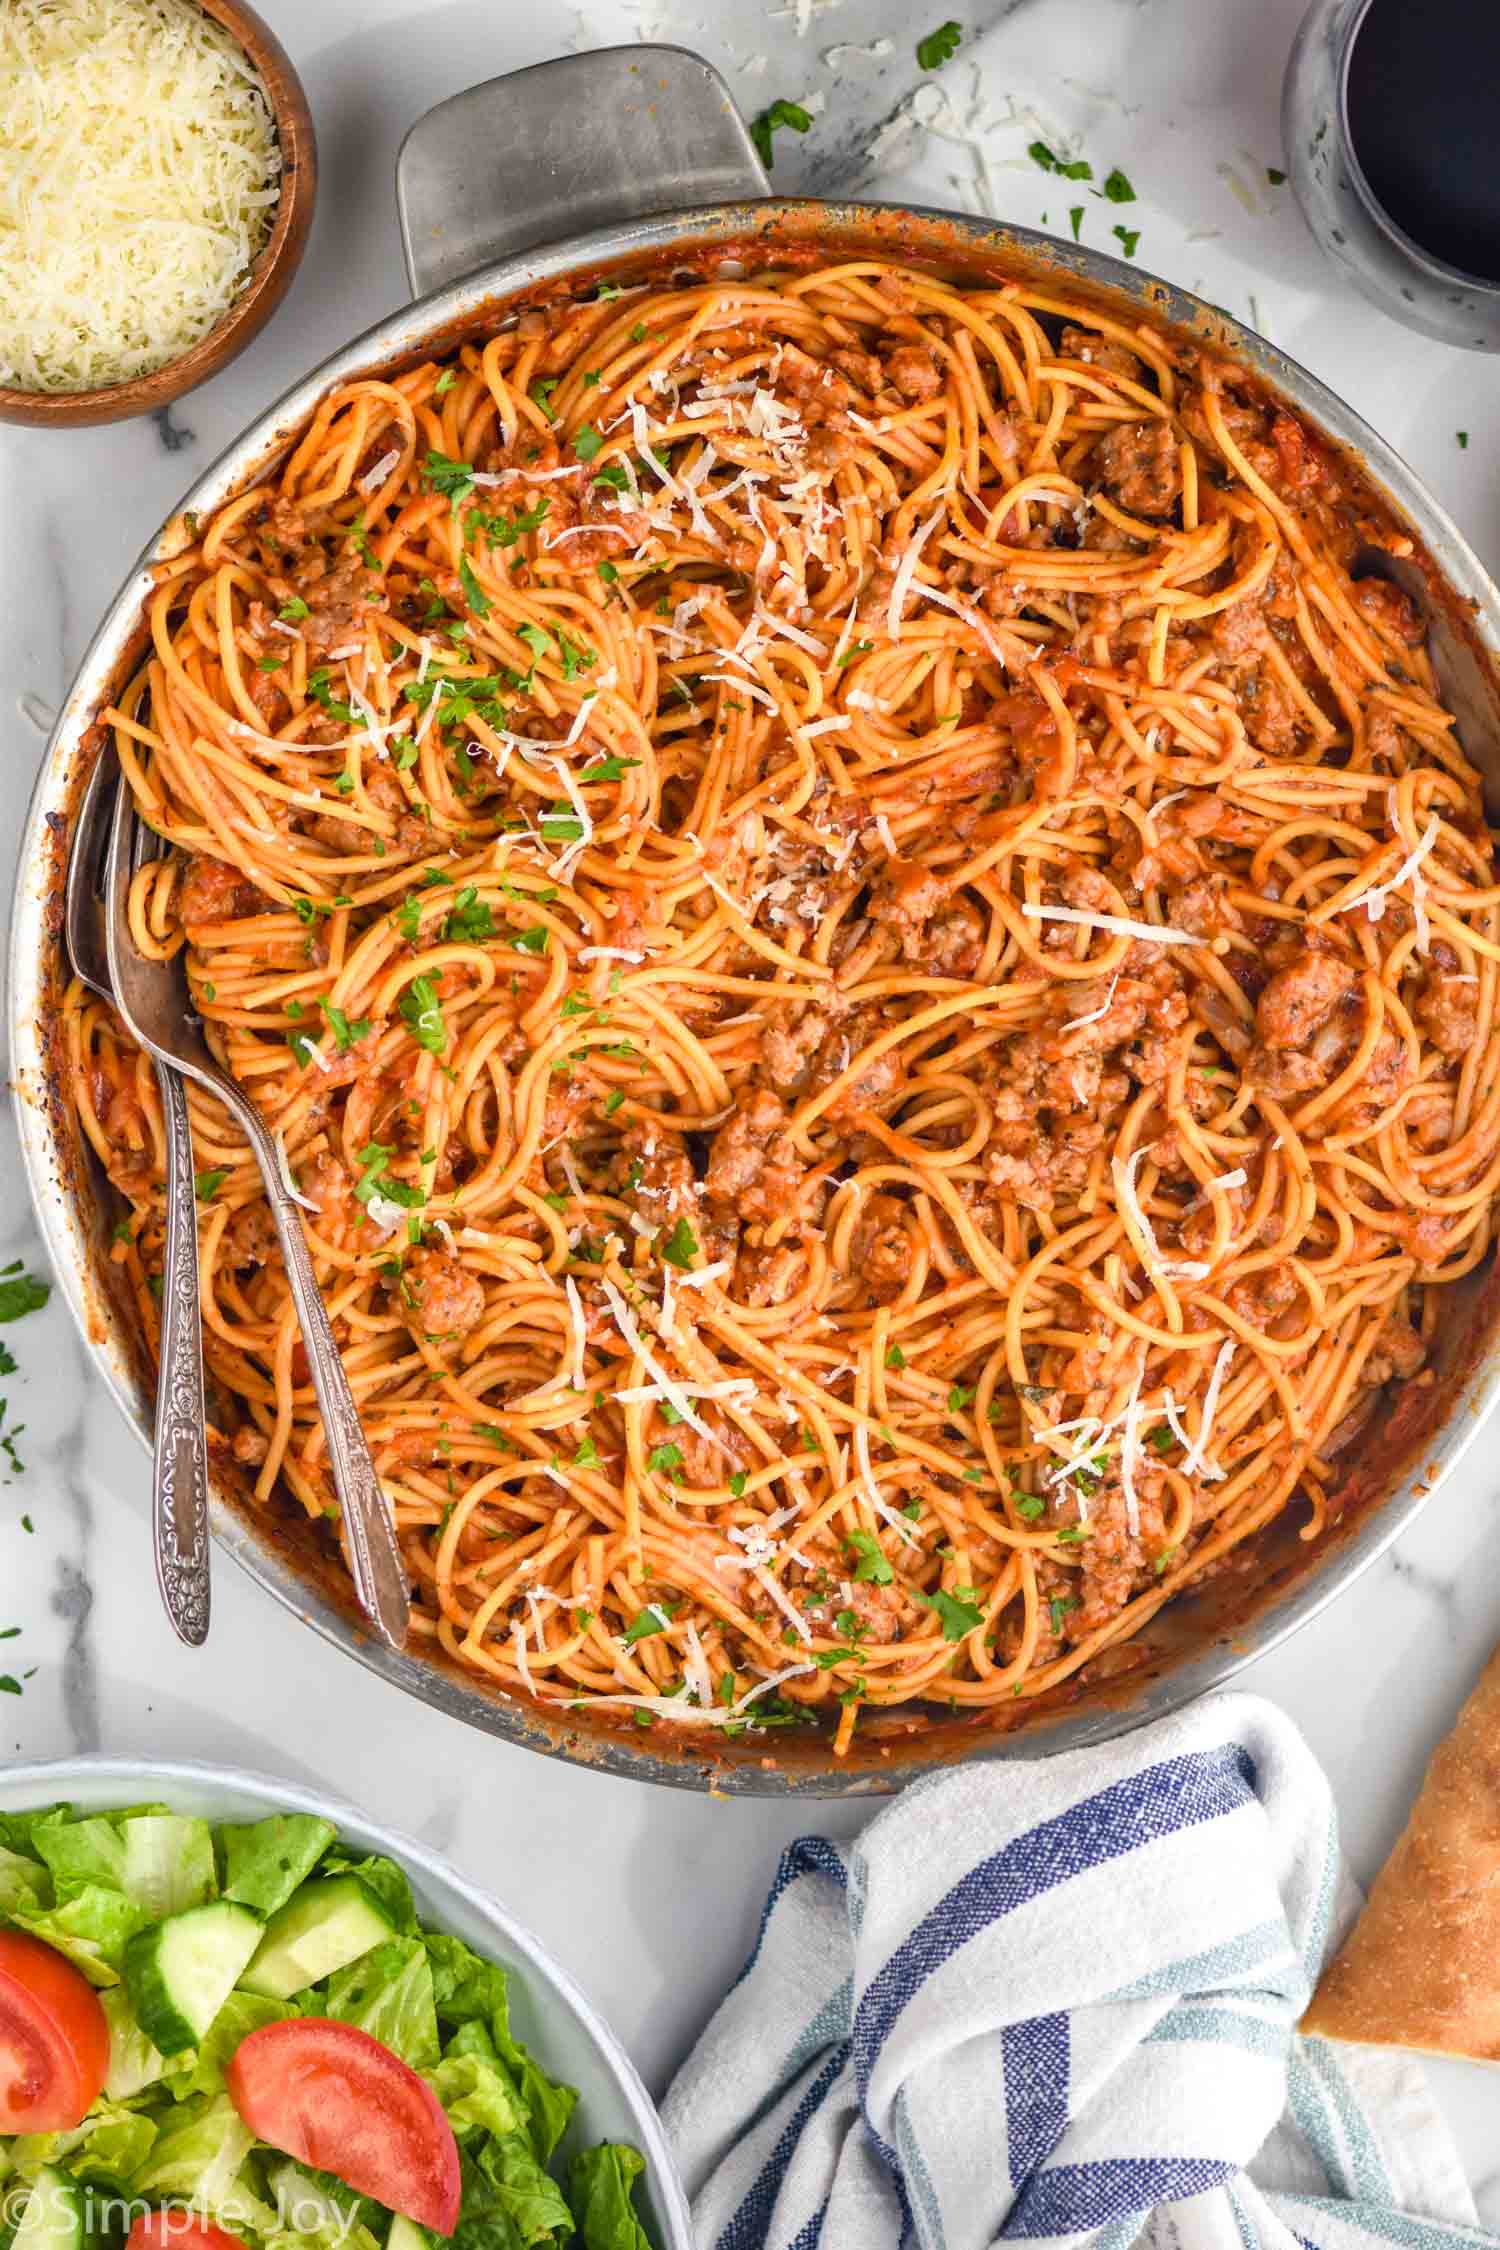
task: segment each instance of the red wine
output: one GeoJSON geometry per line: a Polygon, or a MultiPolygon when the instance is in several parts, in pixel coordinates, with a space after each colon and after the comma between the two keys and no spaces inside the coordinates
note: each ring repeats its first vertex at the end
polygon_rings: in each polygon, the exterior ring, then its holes
{"type": "Polygon", "coordinates": [[[1371,191],[1390,219],[1428,255],[1475,278],[1500,281],[1500,166],[1497,162],[1497,86],[1500,82],[1500,0],[1373,0],[1353,42],[1347,77],[1347,112],[1351,145],[1371,191]]]}

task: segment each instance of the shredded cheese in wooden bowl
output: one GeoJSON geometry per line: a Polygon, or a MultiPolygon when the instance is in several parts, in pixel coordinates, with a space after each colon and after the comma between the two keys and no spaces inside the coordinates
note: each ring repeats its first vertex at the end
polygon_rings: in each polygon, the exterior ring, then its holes
{"type": "Polygon", "coordinates": [[[280,191],[281,158],[270,100],[254,66],[232,35],[189,0],[7,0],[0,8],[0,386],[67,394],[147,375],[180,356],[209,332],[233,303],[270,231],[280,191]]]}

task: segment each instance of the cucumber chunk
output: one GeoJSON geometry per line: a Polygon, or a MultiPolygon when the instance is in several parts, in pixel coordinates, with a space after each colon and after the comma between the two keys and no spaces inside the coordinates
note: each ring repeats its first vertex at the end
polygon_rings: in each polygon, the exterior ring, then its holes
{"type": "Polygon", "coordinates": [[[164,2057],[183,2052],[200,2043],[259,1945],[264,1930],[260,1918],[242,1905],[221,1899],[170,1917],[133,1938],[125,1950],[125,1979],[139,2027],[164,2057]]]}
{"type": "Polygon", "coordinates": [[[309,1881],[271,1918],[258,1950],[240,1981],[246,1990],[282,2001],[356,1961],[394,1935],[394,1924],[377,1897],[357,1876],[347,1873],[309,1881]]]}
{"type": "Polygon", "coordinates": [[[84,2250],[83,2198],[77,2184],[66,2173],[45,2164],[38,2172],[11,2244],[14,2250],[84,2250]]]}
{"type": "Polygon", "coordinates": [[[393,2216],[386,2244],[386,2250],[433,2250],[432,2238],[423,2227],[403,2214],[398,2213],[393,2216]]]}

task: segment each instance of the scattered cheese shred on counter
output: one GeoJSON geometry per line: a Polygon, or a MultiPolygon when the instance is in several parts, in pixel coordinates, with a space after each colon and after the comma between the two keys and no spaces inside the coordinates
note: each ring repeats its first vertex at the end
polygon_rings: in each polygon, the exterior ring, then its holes
{"type": "Polygon", "coordinates": [[[281,161],[271,109],[261,79],[234,38],[190,0],[7,0],[0,8],[0,385],[70,393],[151,373],[206,336],[238,295],[271,228],[281,161]]]}

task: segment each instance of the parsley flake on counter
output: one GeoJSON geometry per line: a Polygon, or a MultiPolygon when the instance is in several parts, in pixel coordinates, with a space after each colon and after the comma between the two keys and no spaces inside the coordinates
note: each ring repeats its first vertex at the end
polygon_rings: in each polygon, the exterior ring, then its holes
{"type": "Polygon", "coordinates": [[[51,1284],[34,1275],[27,1273],[18,1273],[6,1278],[0,1278],[0,1323],[13,1321],[45,1306],[51,1294],[51,1284]]]}
{"type": "Polygon", "coordinates": [[[1128,259],[1133,258],[1140,238],[1140,230],[1127,228],[1122,225],[1116,225],[1112,230],[1113,235],[1121,242],[1124,256],[1128,259]]]}
{"type": "Polygon", "coordinates": [[[1130,180],[1117,166],[1105,178],[1102,191],[1106,200],[1115,203],[1124,203],[1136,200],[1136,192],[1130,180]]]}
{"type": "Polygon", "coordinates": [[[1061,159],[1044,141],[1037,140],[1029,144],[1027,153],[1042,170],[1053,173],[1065,179],[1091,181],[1093,177],[1092,165],[1086,160],[1081,158],[1070,160],[1061,159]]]}
{"type": "Polygon", "coordinates": [[[774,165],[773,136],[778,129],[785,128],[804,135],[810,130],[812,122],[811,114],[798,103],[780,98],[774,101],[753,120],[750,129],[752,140],[762,161],[769,171],[774,165]]]}
{"type": "Polygon", "coordinates": [[[920,40],[916,47],[916,58],[922,70],[933,70],[938,68],[956,53],[962,38],[961,25],[950,19],[920,40]]]}
{"type": "Polygon", "coordinates": [[[1085,206],[1070,207],[1069,216],[1074,242],[1081,240],[1081,223],[1085,213],[1085,206]]]}
{"type": "Polygon", "coordinates": [[[1285,184],[1287,177],[1286,170],[1273,166],[1266,166],[1266,178],[1269,185],[1276,186],[1285,184]]]}
{"type": "Polygon", "coordinates": [[[1467,449],[1469,442],[1469,434],[1467,430],[1456,431],[1456,441],[1460,449],[1467,449]]]}

